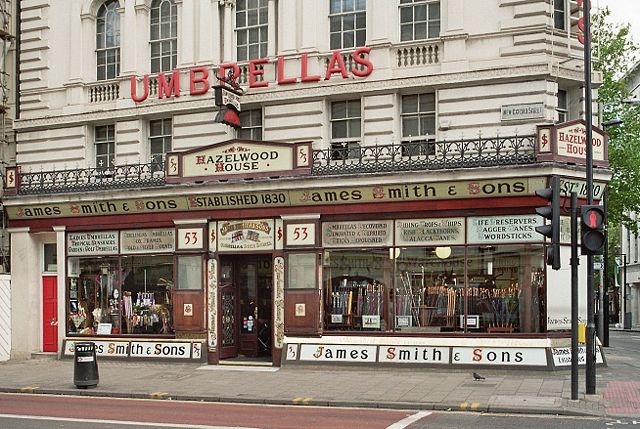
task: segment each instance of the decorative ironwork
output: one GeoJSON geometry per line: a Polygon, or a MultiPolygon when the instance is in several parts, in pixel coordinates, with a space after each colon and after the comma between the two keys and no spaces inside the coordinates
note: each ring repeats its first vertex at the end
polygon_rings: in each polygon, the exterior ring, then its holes
{"type": "Polygon", "coordinates": [[[134,164],[102,168],[98,167],[82,169],[70,169],[57,171],[29,172],[19,171],[19,194],[40,194],[73,192],[110,189],[124,189],[161,186],[165,184],[165,176],[164,163],[153,162],[145,164],[134,164]]]}
{"type": "MultiPolygon", "coordinates": [[[[356,144],[340,147],[333,147],[313,151],[312,176],[409,171],[440,170],[458,168],[494,167],[498,166],[532,164],[536,162],[536,136],[512,136],[514,137],[483,138],[455,141],[417,141],[368,146],[356,144]]],[[[48,194],[113,189],[129,189],[164,186],[166,182],[164,163],[137,164],[100,168],[93,168],[40,172],[18,172],[18,194],[48,194]]]]}
{"type": "Polygon", "coordinates": [[[405,142],[396,144],[365,146],[354,146],[340,152],[333,148],[313,150],[313,159],[312,174],[317,176],[326,175],[429,170],[439,170],[455,168],[468,168],[528,164],[536,163],[535,136],[513,136],[515,137],[483,138],[467,140],[433,142],[427,141],[405,142]]]}
{"type": "Polygon", "coordinates": [[[235,344],[234,326],[235,320],[234,321],[235,307],[235,297],[233,292],[226,292],[226,291],[221,294],[222,314],[221,319],[222,335],[222,346],[231,346],[235,344]]]}

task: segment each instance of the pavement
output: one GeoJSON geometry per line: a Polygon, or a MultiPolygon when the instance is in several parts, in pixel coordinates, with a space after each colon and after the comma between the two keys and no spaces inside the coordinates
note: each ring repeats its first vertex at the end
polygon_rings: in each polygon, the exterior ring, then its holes
{"type": "Polygon", "coordinates": [[[640,344],[640,330],[611,331],[611,347],[604,349],[608,366],[596,368],[596,395],[585,395],[585,368],[580,369],[578,400],[571,400],[571,379],[569,370],[557,372],[510,370],[477,370],[486,380],[473,380],[472,370],[366,368],[362,367],[280,367],[213,365],[167,362],[135,362],[99,359],[99,385],[89,389],[77,389],[73,382],[73,359],[33,359],[0,363],[0,392],[154,399],[257,404],[460,411],[612,417],[640,417],[640,360],[635,349],[629,349],[627,344],[640,344]],[[625,338],[624,346],[616,346],[616,338],[625,338]]]}

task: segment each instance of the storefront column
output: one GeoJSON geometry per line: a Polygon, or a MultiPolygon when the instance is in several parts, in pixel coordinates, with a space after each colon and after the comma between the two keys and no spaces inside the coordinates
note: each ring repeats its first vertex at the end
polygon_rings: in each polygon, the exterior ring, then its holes
{"type": "Polygon", "coordinates": [[[57,268],[57,286],[58,308],[57,316],[58,324],[58,350],[63,350],[62,344],[66,334],[66,262],[66,242],[65,237],[66,226],[54,226],[53,229],[56,234],[56,240],[57,258],[56,262],[57,268]]]}
{"type": "Polygon", "coordinates": [[[32,352],[42,350],[41,327],[42,308],[41,301],[41,280],[40,275],[41,271],[38,262],[40,260],[38,243],[29,232],[29,227],[24,228],[8,228],[11,239],[11,260],[15,262],[12,267],[11,310],[12,329],[11,359],[29,359],[32,352]]]}

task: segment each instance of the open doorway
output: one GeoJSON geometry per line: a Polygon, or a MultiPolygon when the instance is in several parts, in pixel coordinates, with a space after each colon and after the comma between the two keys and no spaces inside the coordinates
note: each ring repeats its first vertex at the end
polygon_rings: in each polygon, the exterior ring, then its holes
{"type": "Polygon", "coordinates": [[[220,257],[220,297],[219,301],[220,327],[220,359],[241,358],[270,360],[273,334],[272,311],[272,284],[273,280],[272,259],[270,254],[253,254],[251,255],[232,255],[220,257]]]}

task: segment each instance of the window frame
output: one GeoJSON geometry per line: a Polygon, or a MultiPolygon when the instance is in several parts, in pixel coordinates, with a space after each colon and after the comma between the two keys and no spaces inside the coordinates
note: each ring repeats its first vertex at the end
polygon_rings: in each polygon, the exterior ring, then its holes
{"type": "Polygon", "coordinates": [[[119,13],[120,5],[118,0],[107,0],[99,7],[96,17],[96,30],[95,34],[96,38],[96,80],[100,81],[114,79],[120,75],[120,17],[119,13]],[[109,25],[113,25],[115,28],[111,34],[108,30],[109,25]],[[110,37],[113,41],[109,42],[110,37]],[[112,21],[108,21],[111,17],[112,21]],[[101,32],[101,25],[103,30],[101,32]],[[112,61],[109,60],[111,56],[112,61]],[[109,70],[113,67],[113,70],[109,70]]]}
{"type": "Polygon", "coordinates": [[[151,73],[167,72],[174,70],[177,66],[177,55],[178,45],[177,37],[178,31],[177,10],[177,6],[173,0],[153,0],[150,10],[149,37],[150,57],[150,67],[151,73]],[[169,16],[163,15],[163,3],[170,3],[169,16]],[[168,37],[162,37],[163,33],[163,27],[166,31],[165,25],[168,25],[168,37]],[[166,43],[170,46],[168,55],[163,49],[166,43]],[[156,24],[158,28],[157,33],[158,37],[154,39],[154,27],[156,24]],[[165,58],[169,58],[169,65],[165,68],[163,63],[165,58]],[[154,13],[157,9],[158,22],[154,24],[154,13]],[[154,46],[158,46],[158,54],[154,56],[154,46]],[[158,61],[154,66],[154,60],[158,61]]]}
{"type": "Polygon", "coordinates": [[[331,50],[342,49],[353,49],[360,46],[365,46],[367,37],[367,4],[366,0],[331,0],[328,17],[329,19],[329,45],[331,50]],[[352,44],[345,43],[345,34],[352,34],[352,44]],[[340,30],[333,30],[334,23],[340,23],[340,30]],[[353,27],[345,30],[345,21],[348,26],[351,19],[353,27]],[[337,44],[334,36],[339,35],[340,43],[337,44]],[[339,5],[340,11],[334,10],[334,5],[339,5]],[[344,6],[353,5],[353,9],[349,10],[344,6]]]}
{"type": "Polygon", "coordinates": [[[342,160],[359,158],[360,154],[360,149],[362,138],[362,102],[359,97],[358,99],[353,99],[334,101],[330,103],[329,115],[331,156],[331,160],[342,160]],[[334,136],[334,124],[343,122],[346,124],[345,130],[347,135],[338,137],[334,136]],[[334,106],[342,103],[346,106],[344,107],[345,117],[334,117],[334,106]],[[359,116],[350,116],[349,112],[351,103],[358,102],[358,108],[359,116]],[[359,132],[358,136],[354,136],[350,135],[351,131],[350,123],[351,124],[358,120],[359,132]]]}
{"type": "Polygon", "coordinates": [[[441,8],[441,4],[440,0],[401,0],[399,7],[399,38],[400,42],[406,42],[432,39],[440,37],[442,19],[441,8]],[[425,6],[425,12],[424,19],[416,20],[416,8],[425,6]],[[416,26],[419,24],[424,24],[424,37],[418,37],[416,34],[416,26]],[[404,39],[403,32],[403,27],[411,25],[411,37],[404,39]],[[412,20],[403,22],[403,12],[411,9],[412,20]],[[437,19],[431,18],[431,11],[434,4],[438,12],[437,19]],[[430,30],[433,25],[437,25],[437,35],[430,36],[430,30]]]}
{"type": "Polygon", "coordinates": [[[94,127],[94,145],[95,165],[96,169],[103,170],[113,168],[115,165],[115,143],[116,139],[115,134],[115,124],[107,124],[105,125],[98,125],[94,127]],[[98,129],[105,128],[106,139],[102,140],[98,140],[98,129]],[[106,145],[106,154],[100,154],[98,148],[103,145],[106,145]],[[106,165],[99,165],[105,159],[107,160],[106,165]]]}
{"type": "Polygon", "coordinates": [[[236,50],[236,59],[239,63],[255,59],[266,58],[268,54],[268,43],[269,23],[268,0],[238,0],[236,4],[234,17],[235,21],[234,33],[236,50]],[[257,24],[248,24],[254,10],[257,24]],[[251,42],[253,30],[257,41],[251,42]],[[251,2],[256,2],[257,7],[249,7],[251,2]],[[252,53],[252,47],[257,47],[257,52],[252,53]],[[244,36],[244,42],[241,40],[244,36]]]}
{"type": "Polygon", "coordinates": [[[237,131],[237,138],[242,139],[257,140],[261,141],[263,134],[263,114],[262,109],[252,109],[250,110],[245,110],[240,112],[240,123],[242,128],[237,131]],[[259,123],[253,123],[258,117],[259,119],[259,123]]]}
{"type": "Polygon", "coordinates": [[[562,89],[558,89],[556,96],[556,111],[558,115],[557,123],[563,123],[569,121],[569,94],[567,90],[562,89]]]}
{"type": "Polygon", "coordinates": [[[553,18],[554,20],[553,25],[555,29],[560,30],[566,31],[567,29],[566,16],[567,18],[567,0],[553,0],[552,9],[553,7],[553,18]]]}
{"type": "Polygon", "coordinates": [[[401,132],[402,156],[412,156],[435,155],[435,145],[437,130],[437,98],[435,92],[426,92],[424,93],[402,95],[400,103],[400,120],[401,132]],[[415,117],[418,121],[419,135],[405,135],[405,119],[415,117]],[[423,134],[421,126],[423,119],[433,116],[433,134],[423,134]],[[409,112],[405,111],[405,102],[409,97],[417,97],[417,110],[409,112]],[[433,96],[433,110],[421,110],[422,102],[422,97],[433,96]]]}
{"type": "Polygon", "coordinates": [[[159,166],[164,165],[166,154],[172,150],[172,132],[173,122],[171,117],[167,118],[162,118],[149,120],[148,125],[149,158],[150,162],[159,166]],[[163,150],[162,152],[154,152],[153,148],[154,144],[159,141],[161,142],[163,150]],[[154,128],[153,124],[160,122],[161,133],[156,135],[152,133],[154,128]],[[159,157],[161,159],[155,159],[159,157]]]}

